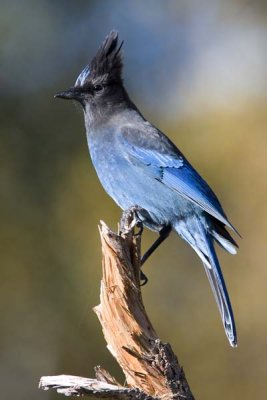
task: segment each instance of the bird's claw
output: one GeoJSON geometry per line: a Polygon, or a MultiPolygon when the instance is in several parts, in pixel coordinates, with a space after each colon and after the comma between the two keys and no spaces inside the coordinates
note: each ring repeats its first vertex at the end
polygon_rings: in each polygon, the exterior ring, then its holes
{"type": "Polygon", "coordinates": [[[148,279],[145,274],[144,274],[142,270],[140,270],[140,286],[145,286],[147,284],[148,280],[148,279]]]}
{"type": "Polygon", "coordinates": [[[120,227],[119,232],[120,236],[122,234],[128,235],[135,227],[139,227],[139,231],[136,233],[134,233],[134,236],[138,236],[142,234],[143,230],[143,223],[138,214],[138,210],[139,211],[143,210],[138,206],[133,206],[128,209],[124,210],[122,216],[120,223],[120,227]]]}
{"type": "Polygon", "coordinates": [[[141,220],[137,220],[136,224],[134,225],[139,229],[138,232],[134,233],[134,236],[137,237],[142,235],[144,229],[143,222],[141,220]]]}

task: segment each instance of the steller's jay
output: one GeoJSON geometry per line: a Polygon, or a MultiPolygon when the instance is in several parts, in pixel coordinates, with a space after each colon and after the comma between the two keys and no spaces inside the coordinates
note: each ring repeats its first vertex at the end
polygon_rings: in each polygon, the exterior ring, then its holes
{"type": "Polygon", "coordinates": [[[236,254],[237,244],[225,228],[230,228],[237,232],[228,220],[216,196],[207,184],[173,143],[158,129],[145,119],[130,99],[123,85],[122,76],[122,58],[121,49],[123,42],[118,44],[118,33],[111,30],[89,65],[85,67],[78,77],[74,86],[67,90],[56,94],[56,97],[77,100],[83,107],[88,144],[91,158],[99,178],[105,190],[123,210],[135,209],[138,220],[150,229],[159,233],[159,237],[142,259],[142,264],[159,245],[174,230],[194,249],[202,261],[218,306],[228,340],[234,348],[237,344],[236,329],[231,304],[214,247],[214,240],[231,254],[236,254]]]}

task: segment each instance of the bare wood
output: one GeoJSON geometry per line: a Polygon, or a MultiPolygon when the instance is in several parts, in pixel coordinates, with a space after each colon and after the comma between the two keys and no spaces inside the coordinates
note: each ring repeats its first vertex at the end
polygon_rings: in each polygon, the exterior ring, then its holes
{"type": "Polygon", "coordinates": [[[158,337],[146,313],[142,300],[140,285],[140,269],[141,235],[134,235],[134,223],[135,213],[131,212],[123,216],[120,227],[120,234],[113,233],[103,221],[99,226],[102,248],[102,259],[103,277],[101,282],[100,303],[94,310],[99,318],[107,344],[107,348],[116,359],[121,367],[126,377],[127,387],[122,386],[106,371],[100,367],[96,367],[96,379],[91,379],[64,375],[51,377],[42,377],[40,383],[42,389],[54,388],[60,393],[67,395],[84,395],[97,398],[105,398],[121,400],[130,400],[134,399],[147,400],[163,398],[167,400],[177,398],[177,399],[194,400],[183,371],[169,344],[162,343],[158,337]]]}
{"type": "Polygon", "coordinates": [[[57,393],[63,394],[67,396],[86,396],[100,399],[119,400],[151,400],[151,398],[143,393],[139,390],[120,386],[116,386],[111,384],[94,379],[84,378],[75,376],[67,375],[59,375],[57,376],[45,376],[41,378],[39,385],[43,390],[47,390],[51,388],[56,389],[57,393]]]}
{"type": "Polygon", "coordinates": [[[126,377],[127,384],[131,387],[137,388],[154,397],[160,397],[171,398],[180,396],[186,399],[194,399],[183,372],[169,344],[163,344],[159,339],[146,313],[142,300],[139,277],[140,271],[140,235],[135,236],[130,228],[131,218],[127,225],[124,220],[124,232],[120,235],[115,234],[101,221],[100,232],[102,246],[103,264],[103,279],[101,283],[100,305],[94,308],[102,325],[104,336],[107,342],[107,346],[112,355],[116,358],[126,377]]]}

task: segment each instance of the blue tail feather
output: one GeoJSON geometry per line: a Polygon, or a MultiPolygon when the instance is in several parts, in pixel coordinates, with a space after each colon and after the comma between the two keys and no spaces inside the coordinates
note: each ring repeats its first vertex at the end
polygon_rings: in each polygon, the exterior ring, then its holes
{"type": "Polygon", "coordinates": [[[230,300],[220,266],[214,247],[213,240],[207,232],[206,238],[209,251],[210,254],[209,259],[209,263],[208,267],[204,262],[204,267],[207,275],[217,304],[220,312],[226,334],[230,343],[232,347],[237,347],[237,338],[234,317],[230,300]]]}
{"type": "Polygon", "coordinates": [[[201,217],[195,215],[185,221],[178,221],[175,227],[176,232],[191,245],[202,260],[209,281],[218,307],[227,337],[232,347],[237,347],[237,339],[235,323],[230,300],[219,263],[214,247],[213,239],[206,228],[205,220],[202,220],[201,217]]]}

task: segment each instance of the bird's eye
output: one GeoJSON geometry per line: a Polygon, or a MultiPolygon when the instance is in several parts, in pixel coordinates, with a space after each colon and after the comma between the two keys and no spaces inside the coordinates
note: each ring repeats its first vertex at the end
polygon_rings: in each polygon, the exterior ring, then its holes
{"type": "Polygon", "coordinates": [[[95,92],[99,92],[103,90],[104,86],[99,84],[96,85],[95,84],[93,88],[95,92]]]}

